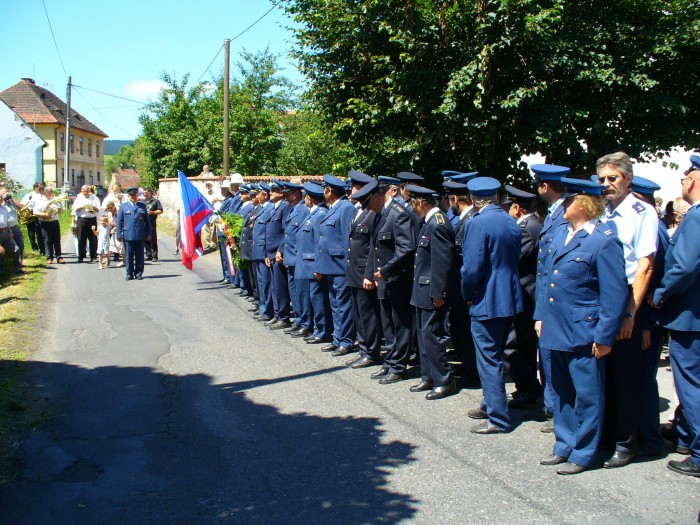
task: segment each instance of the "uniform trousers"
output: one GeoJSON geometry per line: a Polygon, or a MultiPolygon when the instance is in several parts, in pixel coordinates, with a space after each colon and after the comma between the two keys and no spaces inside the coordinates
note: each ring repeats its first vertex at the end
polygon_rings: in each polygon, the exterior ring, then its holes
{"type": "Polygon", "coordinates": [[[26,226],[31,245],[33,250],[38,252],[42,255],[44,255],[45,249],[45,244],[43,238],[42,231],[38,220],[34,220],[26,224],[26,226]]]}
{"type": "Polygon", "coordinates": [[[358,344],[360,356],[370,358],[376,361],[380,360],[381,344],[381,340],[379,326],[380,314],[380,307],[376,289],[370,290],[366,290],[362,288],[351,287],[353,317],[356,330],[356,336],[358,344]]]}
{"type": "Polygon", "coordinates": [[[97,221],[96,217],[88,218],[89,217],[77,218],[78,255],[79,260],[85,259],[89,246],[89,255],[91,261],[97,258],[97,237],[93,232],[92,227],[97,225],[97,221]]]}
{"type": "Polygon", "coordinates": [[[328,290],[328,281],[325,277],[319,281],[314,278],[309,280],[310,300],[312,307],[312,313],[314,321],[314,330],[313,335],[317,337],[324,338],[330,337],[333,324],[331,309],[328,290]]]}
{"type": "Polygon", "coordinates": [[[551,385],[551,359],[550,350],[539,347],[539,361],[540,381],[542,386],[544,410],[547,414],[553,414],[556,401],[556,395],[551,385]]]}
{"type": "Polygon", "coordinates": [[[273,318],[274,313],[271,290],[271,279],[272,277],[270,269],[265,263],[265,261],[255,261],[257,269],[260,301],[259,312],[262,316],[273,318]]]}
{"type": "Polygon", "coordinates": [[[290,297],[288,283],[287,268],[282,264],[278,263],[271,258],[270,272],[271,278],[271,297],[272,297],[274,317],[284,322],[289,322],[289,313],[290,297]]]}
{"type": "Polygon", "coordinates": [[[144,269],[144,254],[145,240],[140,240],[130,241],[124,240],[126,264],[126,276],[134,278],[142,276],[144,269]]]}
{"type": "Polygon", "coordinates": [[[19,225],[15,225],[10,227],[13,237],[15,243],[19,249],[19,266],[21,266],[23,262],[25,247],[25,243],[23,234],[21,229],[19,225]]]}
{"type": "Polygon", "coordinates": [[[605,359],[596,359],[591,353],[591,348],[572,351],[551,350],[551,384],[557,396],[557,403],[554,409],[554,429],[556,442],[553,450],[554,454],[568,459],[573,464],[590,467],[597,463],[597,453],[602,435],[605,400],[605,359]]]}
{"type": "Polygon", "coordinates": [[[218,238],[220,259],[222,267],[223,279],[230,283],[232,282],[232,278],[228,261],[228,257],[227,255],[228,249],[227,238],[224,236],[219,236],[218,238]]]}
{"type": "Polygon", "coordinates": [[[240,276],[240,287],[242,291],[245,295],[249,296],[253,294],[252,269],[252,261],[242,261],[242,266],[239,270],[240,276]]]}
{"type": "Polygon", "coordinates": [[[700,332],[684,332],[671,330],[670,337],[669,351],[675,384],[680,403],[679,410],[676,411],[676,419],[675,423],[680,434],[679,443],[687,444],[690,450],[690,456],[695,465],[700,467],[700,332]]]}
{"type": "Polygon", "coordinates": [[[414,309],[410,304],[410,297],[412,289],[409,282],[401,280],[386,283],[384,298],[380,300],[382,328],[387,350],[383,366],[390,373],[401,374],[405,371],[410,358],[413,314],[414,309]]]}
{"type": "Polygon", "coordinates": [[[50,221],[40,221],[42,233],[45,244],[45,254],[47,259],[54,259],[62,257],[61,255],[60,224],[58,220],[54,220],[50,221]]]}
{"type": "Polygon", "coordinates": [[[477,366],[484,396],[480,407],[488,414],[489,424],[504,430],[510,430],[511,424],[507,402],[507,397],[505,389],[503,355],[510,327],[513,320],[512,316],[489,319],[479,319],[471,318],[471,329],[476,350],[477,366]]]}
{"type": "Polygon", "coordinates": [[[647,451],[660,451],[664,449],[664,441],[660,431],[659,394],[657,374],[663,343],[663,335],[667,330],[655,324],[651,330],[651,344],[648,349],[642,351],[641,378],[640,405],[639,444],[647,451]]]}
{"type": "Polygon", "coordinates": [[[260,301],[260,291],[258,275],[258,270],[256,261],[249,261],[249,265],[252,278],[251,282],[254,301],[253,300],[254,304],[259,305],[260,301]]]}
{"type": "MultiPolygon", "coordinates": [[[[299,279],[294,279],[300,309],[299,318],[299,325],[302,329],[309,330],[313,329],[314,325],[313,311],[310,293],[310,283],[312,282],[305,278],[299,279]]],[[[293,269],[296,274],[296,267],[290,267],[290,270],[293,269]]]]}
{"type": "Polygon", "coordinates": [[[355,342],[356,332],[352,312],[350,288],[345,285],[345,275],[326,275],[325,278],[328,282],[329,301],[331,306],[333,326],[333,344],[339,347],[348,348],[352,348],[355,342]]]}
{"type": "Polygon", "coordinates": [[[449,311],[448,317],[449,321],[449,331],[453,347],[462,366],[463,374],[468,381],[473,381],[478,380],[478,373],[476,363],[476,353],[470,329],[469,312],[469,307],[465,301],[461,297],[455,299],[449,311]]]}
{"type": "Polygon", "coordinates": [[[297,329],[301,326],[302,320],[301,304],[296,280],[294,275],[295,273],[295,266],[287,266],[287,285],[289,293],[289,298],[291,303],[291,307],[294,317],[294,325],[297,329]]]}
{"type": "Polygon", "coordinates": [[[416,312],[418,347],[420,354],[421,380],[425,382],[433,383],[434,387],[447,385],[452,382],[453,378],[452,370],[447,358],[446,344],[448,337],[445,321],[448,309],[446,305],[440,308],[432,309],[424,309],[416,307],[416,312]]]}
{"type": "Polygon", "coordinates": [[[525,311],[515,315],[513,325],[509,334],[504,355],[504,363],[513,381],[518,392],[539,393],[541,389],[540,383],[537,378],[537,353],[538,339],[535,331],[533,318],[534,312],[534,301],[524,293],[525,311]]]}

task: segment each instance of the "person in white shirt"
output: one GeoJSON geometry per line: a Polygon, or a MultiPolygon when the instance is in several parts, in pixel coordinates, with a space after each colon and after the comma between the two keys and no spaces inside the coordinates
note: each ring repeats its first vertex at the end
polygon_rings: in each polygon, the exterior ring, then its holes
{"type": "Polygon", "coordinates": [[[83,185],[79,194],[73,203],[72,212],[73,224],[77,224],[78,254],[78,262],[82,263],[86,256],[87,249],[89,244],[89,252],[90,262],[94,262],[97,257],[97,239],[92,232],[97,226],[97,216],[100,210],[100,203],[96,196],[92,195],[89,186],[83,185]]]}
{"type": "Polygon", "coordinates": [[[55,197],[53,186],[46,186],[42,195],[34,199],[33,210],[33,214],[38,217],[45,242],[45,255],[47,260],[47,264],[53,264],[55,257],[60,265],[66,263],[61,255],[61,241],[60,226],[58,218],[58,212],[60,209],[60,203],[50,203],[55,197]]]}
{"type": "MultiPolygon", "coordinates": [[[[33,251],[38,252],[43,256],[45,251],[45,245],[41,228],[36,220],[32,220],[26,224],[27,231],[33,251]]],[[[31,211],[33,211],[33,201],[43,193],[43,184],[37,181],[33,186],[33,191],[26,194],[21,201],[21,207],[26,207],[31,211]]]]}

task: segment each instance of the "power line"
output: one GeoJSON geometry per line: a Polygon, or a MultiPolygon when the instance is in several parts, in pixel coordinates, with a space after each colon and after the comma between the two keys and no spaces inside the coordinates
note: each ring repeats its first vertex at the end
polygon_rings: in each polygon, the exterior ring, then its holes
{"type": "MultiPolygon", "coordinates": [[[[123,129],[108,118],[101,112],[90,103],[85,96],[81,93],[79,89],[74,90],[79,94],[88,105],[92,109],[95,111],[103,118],[113,126],[127,135],[131,135],[132,133],[123,129]]],[[[73,88],[77,88],[77,86],[73,85],[73,88]]]]}
{"type": "Polygon", "coordinates": [[[135,103],[141,105],[146,105],[149,103],[124,97],[111,94],[97,90],[80,86],[73,84],[73,87],[79,88],[84,90],[93,92],[107,96],[135,103]]]}
{"type": "Polygon", "coordinates": [[[68,77],[57,43],[49,16],[44,0],[42,2],[50,29],[51,33],[60,62],[65,76],[68,77]]]}
{"type": "Polygon", "coordinates": [[[212,60],[194,84],[198,84],[199,82],[202,78],[209,70],[209,69],[214,62],[216,60],[224,46],[222,45],[218,50],[216,54],[212,60]]]}

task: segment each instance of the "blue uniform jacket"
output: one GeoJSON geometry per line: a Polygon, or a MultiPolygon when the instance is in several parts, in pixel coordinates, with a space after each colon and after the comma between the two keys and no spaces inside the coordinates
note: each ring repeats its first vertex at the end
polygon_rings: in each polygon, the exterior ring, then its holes
{"type": "Polygon", "coordinates": [[[233,195],[229,210],[232,213],[238,213],[239,210],[242,204],[240,194],[240,192],[237,192],[233,195]]]}
{"type": "Polygon", "coordinates": [[[464,300],[471,303],[470,314],[473,319],[492,319],[512,316],[523,311],[523,302],[522,291],[518,275],[518,264],[521,246],[521,237],[520,230],[515,220],[496,204],[489,204],[479,211],[466,223],[463,245],[463,263],[461,271],[462,282],[461,289],[464,300]]]}
{"type": "Polygon", "coordinates": [[[253,228],[253,260],[258,261],[262,261],[267,257],[266,252],[266,243],[265,238],[267,221],[268,221],[274,211],[274,207],[272,203],[268,201],[263,205],[259,214],[257,214],[253,228]]]}
{"type": "Polygon", "coordinates": [[[562,202],[552,214],[549,214],[545,217],[542,229],[540,233],[538,252],[535,303],[541,302],[545,291],[543,282],[547,279],[546,271],[547,259],[550,253],[551,246],[550,245],[554,235],[558,229],[562,228],[566,229],[565,227],[568,223],[564,218],[564,207],[562,202]]]}
{"type": "Polygon", "coordinates": [[[665,259],[665,273],[659,287],[654,294],[654,302],[661,307],[660,318],[660,324],[672,330],[700,332],[700,207],[697,203],[687,212],[670,241],[665,259]]]}
{"type": "Polygon", "coordinates": [[[545,291],[542,301],[537,305],[534,318],[543,322],[539,346],[548,350],[569,351],[590,349],[594,342],[610,346],[614,343],[627,306],[628,292],[622,244],[609,226],[600,221],[590,235],[583,229],[578,231],[566,246],[565,242],[568,232],[567,228],[558,229],[551,243],[552,252],[548,258],[547,272],[548,278],[543,287],[545,291]]]}
{"type": "Polygon", "coordinates": [[[347,255],[347,264],[345,276],[345,280],[346,286],[357,288],[363,288],[363,280],[367,279],[374,282],[373,271],[372,273],[373,266],[369,260],[370,252],[372,228],[375,218],[375,213],[368,209],[362,209],[356,220],[352,220],[349,236],[349,243],[347,255]]]}
{"type": "Polygon", "coordinates": [[[247,201],[242,203],[240,207],[236,213],[243,218],[244,222],[245,223],[250,215],[254,209],[254,205],[251,201],[247,201]]]}
{"type": "Polygon", "coordinates": [[[529,295],[534,305],[536,289],[536,282],[539,241],[539,236],[543,226],[534,214],[524,219],[519,225],[521,233],[521,248],[519,266],[519,273],[521,285],[525,293],[529,295]]]}
{"type": "Polygon", "coordinates": [[[287,217],[284,227],[285,234],[283,242],[278,249],[283,256],[285,266],[296,266],[298,253],[298,232],[305,224],[310,212],[303,199],[293,207],[287,217]]]}
{"type": "Polygon", "coordinates": [[[253,261],[253,226],[256,219],[262,208],[260,205],[251,205],[251,207],[248,211],[246,217],[244,217],[245,222],[241,233],[239,245],[240,255],[241,259],[249,261],[253,261]]]}
{"type": "MultiPolygon", "coordinates": [[[[231,213],[231,207],[233,203],[233,196],[229,193],[222,203],[217,213],[220,215],[227,213],[231,213]]],[[[217,238],[221,238],[225,235],[217,228],[217,238]]]]}
{"type": "Polygon", "coordinates": [[[281,200],[277,205],[273,204],[273,211],[268,220],[265,227],[265,252],[267,257],[274,261],[276,253],[284,240],[284,227],[287,218],[291,210],[290,204],[285,200],[281,200]]]}
{"type": "Polygon", "coordinates": [[[134,203],[127,201],[120,206],[117,218],[116,233],[118,240],[131,241],[139,241],[146,240],[151,234],[151,223],[148,217],[147,209],[145,204],[139,201],[134,203]]]}
{"type": "MultiPolygon", "coordinates": [[[[653,292],[659,287],[663,277],[665,269],[665,257],[668,247],[670,241],[670,237],[664,223],[659,218],[659,223],[657,245],[657,250],[654,257],[653,272],[648,288],[648,293],[653,296],[653,292]]],[[[636,313],[636,322],[640,322],[645,330],[652,330],[657,326],[660,311],[652,307],[647,303],[643,303],[636,313]]]]}
{"type": "Polygon", "coordinates": [[[320,222],[325,216],[328,211],[324,204],[320,204],[312,211],[310,211],[309,216],[297,234],[298,244],[298,254],[295,275],[295,279],[313,279],[316,259],[316,248],[319,238],[319,228],[320,222]]]}
{"type": "Polygon", "coordinates": [[[455,280],[455,259],[454,230],[447,216],[441,211],[437,211],[423,226],[419,234],[416,250],[411,304],[422,309],[435,310],[432,299],[442,299],[448,302],[455,280]]]}
{"type": "Polygon", "coordinates": [[[319,237],[316,255],[315,272],[325,275],[345,275],[347,251],[348,247],[350,224],[356,208],[346,197],[342,197],[325,215],[319,223],[319,237]]]}
{"type": "Polygon", "coordinates": [[[378,281],[378,298],[385,299],[386,283],[402,278],[406,280],[406,286],[410,286],[412,275],[416,244],[414,227],[411,215],[402,205],[394,201],[383,209],[372,231],[373,265],[373,273],[381,269],[382,279],[378,281]]]}

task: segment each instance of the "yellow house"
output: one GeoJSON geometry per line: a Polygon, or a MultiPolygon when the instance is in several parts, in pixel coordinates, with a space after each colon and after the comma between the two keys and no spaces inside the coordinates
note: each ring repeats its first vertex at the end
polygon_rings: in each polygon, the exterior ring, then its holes
{"type": "Polygon", "coordinates": [[[43,179],[45,183],[62,187],[65,173],[65,157],[66,147],[70,150],[68,182],[71,188],[75,190],[84,184],[100,186],[105,186],[104,161],[104,140],[107,135],[75,110],[71,109],[71,138],[66,138],[66,117],[67,105],[62,100],[46,89],[36,85],[33,79],[23,78],[20,82],[0,93],[0,99],[25,120],[47,144],[43,154],[43,179]]]}

